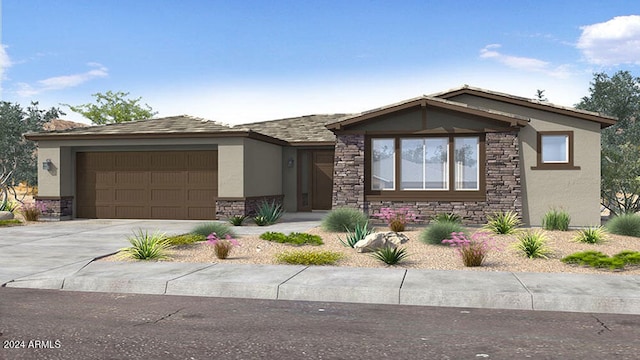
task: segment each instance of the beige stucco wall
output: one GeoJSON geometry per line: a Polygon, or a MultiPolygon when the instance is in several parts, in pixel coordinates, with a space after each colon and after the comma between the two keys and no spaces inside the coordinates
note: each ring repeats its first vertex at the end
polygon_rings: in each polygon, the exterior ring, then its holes
{"type": "MultiPolygon", "coordinates": [[[[259,196],[282,195],[282,148],[281,146],[255,140],[244,138],[244,197],[259,196]]],[[[219,172],[224,171],[219,167],[219,172]]]]}
{"type": "Polygon", "coordinates": [[[297,168],[298,164],[297,149],[290,147],[286,147],[282,149],[282,192],[284,196],[283,203],[284,209],[289,212],[293,212],[297,211],[297,168]],[[293,159],[293,167],[288,167],[288,163],[290,159],[293,159]]]}
{"type": "Polygon", "coordinates": [[[450,100],[463,102],[473,105],[519,114],[531,118],[530,124],[519,131],[519,137],[523,199],[523,220],[532,226],[541,226],[542,218],[549,209],[554,208],[567,210],[571,217],[571,226],[580,227],[600,224],[600,124],[588,121],[497,101],[484,99],[468,95],[463,95],[450,100]],[[579,166],[581,170],[532,170],[531,167],[536,166],[537,160],[537,131],[574,131],[574,166],[579,166]]]}

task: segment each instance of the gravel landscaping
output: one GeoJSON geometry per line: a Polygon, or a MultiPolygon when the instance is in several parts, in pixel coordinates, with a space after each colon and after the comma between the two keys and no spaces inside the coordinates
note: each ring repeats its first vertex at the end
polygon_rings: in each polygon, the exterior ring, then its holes
{"type": "MultiPolygon", "coordinates": [[[[482,267],[465,267],[455,249],[445,246],[423,244],[418,239],[421,228],[411,228],[403,232],[410,240],[404,245],[410,255],[408,259],[395,267],[408,268],[452,270],[489,271],[576,273],[607,274],[640,275],[640,267],[628,267],[621,271],[615,271],[568,265],[561,262],[561,258],[578,251],[595,250],[611,256],[623,250],[640,251],[640,238],[608,234],[607,241],[601,244],[590,244],[578,243],[571,241],[576,235],[577,231],[545,231],[549,239],[548,244],[554,254],[547,259],[530,259],[517,254],[512,245],[517,239],[512,235],[493,235],[498,250],[492,250],[482,267]]],[[[388,266],[368,254],[358,253],[353,249],[345,247],[339,242],[339,236],[344,238],[344,234],[338,233],[326,232],[319,228],[312,228],[307,233],[319,235],[324,240],[324,245],[299,247],[262,240],[257,236],[246,236],[238,237],[241,246],[232,248],[229,258],[222,260],[216,259],[212,246],[204,243],[175,247],[168,251],[170,258],[163,261],[209,263],[219,262],[241,264],[276,264],[275,255],[283,251],[299,249],[312,250],[329,250],[343,253],[344,257],[336,263],[337,266],[358,267],[376,267],[383,268],[388,266]]],[[[104,259],[104,261],[121,261],[123,257],[115,255],[104,259]]],[[[377,231],[387,231],[386,227],[379,226],[377,231]]],[[[472,232],[479,229],[468,229],[472,232]]],[[[265,232],[270,230],[265,226],[265,232]]]]}

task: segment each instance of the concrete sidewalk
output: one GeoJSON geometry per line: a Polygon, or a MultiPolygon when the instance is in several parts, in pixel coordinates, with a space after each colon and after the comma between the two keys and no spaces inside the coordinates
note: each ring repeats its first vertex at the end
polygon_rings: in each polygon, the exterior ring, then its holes
{"type": "MultiPolygon", "coordinates": [[[[127,245],[126,238],[136,228],[152,231],[160,225],[163,231],[178,233],[188,232],[197,222],[179,221],[78,220],[68,222],[42,224],[0,229],[0,283],[13,287],[109,292],[320,301],[511,309],[640,314],[640,276],[456,271],[448,271],[387,268],[312,267],[283,265],[248,265],[213,263],[132,262],[94,262],[94,258],[112,253],[127,245]]],[[[252,234],[267,231],[303,231],[318,225],[318,217],[323,214],[289,214],[286,221],[267,228],[249,227],[236,228],[242,234],[252,234]]]]}

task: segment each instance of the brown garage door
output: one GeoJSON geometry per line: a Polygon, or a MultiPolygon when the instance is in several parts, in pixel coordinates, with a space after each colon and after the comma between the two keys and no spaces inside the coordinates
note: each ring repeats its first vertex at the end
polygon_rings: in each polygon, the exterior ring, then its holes
{"type": "Polygon", "coordinates": [[[173,151],[167,152],[92,152],[76,153],[76,173],[77,217],[84,218],[176,219],[215,219],[215,203],[217,196],[217,151],[173,151]]]}

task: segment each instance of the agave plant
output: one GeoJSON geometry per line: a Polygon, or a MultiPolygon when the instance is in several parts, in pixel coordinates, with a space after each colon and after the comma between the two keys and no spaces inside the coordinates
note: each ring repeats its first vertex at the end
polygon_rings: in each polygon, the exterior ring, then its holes
{"type": "Polygon", "coordinates": [[[338,238],[342,245],[353,248],[356,243],[364,239],[368,235],[372,233],[374,229],[368,227],[368,222],[360,224],[356,224],[353,233],[346,227],[347,234],[345,240],[344,240],[339,237],[338,238]]]}
{"type": "Polygon", "coordinates": [[[254,218],[255,223],[260,226],[269,225],[276,223],[280,219],[284,213],[284,209],[283,209],[281,204],[276,203],[275,201],[270,202],[263,201],[258,207],[256,211],[256,215],[254,218]]]}
{"type": "Polygon", "coordinates": [[[403,261],[407,257],[409,256],[405,248],[399,248],[385,247],[375,251],[371,256],[389,265],[395,265],[403,261]]]}
{"type": "Polygon", "coordinates": [[[144,260],[162,259],[166,258],[166,250],[170,248],[170,243],[167,241],[164,233],[156,232],[150,234],[148,231],[139,229],[133,236],[128,238],[131,245],[131,247],[121,249],[124,255],[135,259],[144,260]]]}

